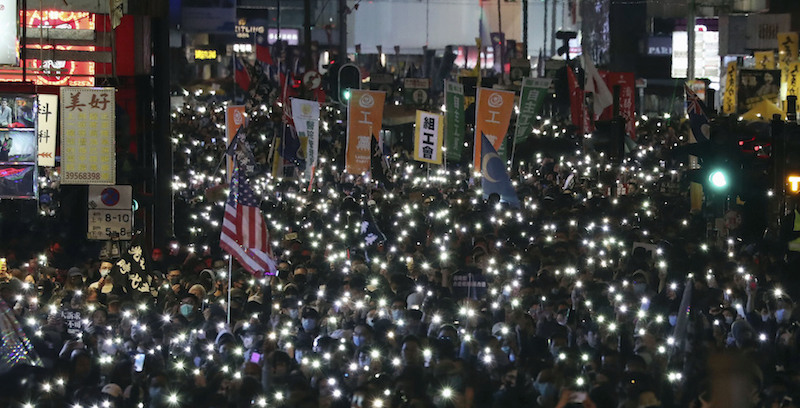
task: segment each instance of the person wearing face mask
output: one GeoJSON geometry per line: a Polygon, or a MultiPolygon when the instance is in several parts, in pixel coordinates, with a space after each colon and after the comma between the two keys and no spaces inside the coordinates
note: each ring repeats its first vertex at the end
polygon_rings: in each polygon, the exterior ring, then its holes
{"type": "Polygon", "coordinates": [[[406,307],[406,303],[405,298],[398,298],[393,301],[391,308],[391,317],[393,322],[397,323],[405,318],[406,307]]]}
{"type": "Polygon", "coordinates": [[[293,323],[298,323],[300,316],[300,312],[297,298],[285,298],[281,303],[281,313],[284,315],[289,317],[293,323]]]}
{"type": "Polygon", "coordinates": [[[355,327],[353,332],[352,339],[353,345],[358,348],[359,347],[364,347],[372,344],[373,334],[373,330],[369,326],[363,325],[359,325],[355,327]]]}
{"type": "Polygon", "coordinates": [[[100,277],[97,281],[90,284],[88,288],[97,292],[102,302],[102,295],[106,295],[114,291],[114,285],[113,278],[109,275],[113,266],[111,262],[103,261],[99,269],[100,277]]]}
{"type": "Polygon", "coordinates": [[[194,295],[188,294],[181,300],[180,306],[179,304],[178,308],[178,312],[182,316],[186,318],[189,324],[189,327],[196,328],[202,325],[203,322],[198,313],[199,307],[199,301],[194,295]]]}
{"type": "Polygon", "coordinates": [[[320,319],[319,314],[315,308],[306,308],[302,314],[300,328],[297,335],[299,341],[310,344],[312,344],[314,339],[320,335],[320,327],[319,323],[320,319]]]}

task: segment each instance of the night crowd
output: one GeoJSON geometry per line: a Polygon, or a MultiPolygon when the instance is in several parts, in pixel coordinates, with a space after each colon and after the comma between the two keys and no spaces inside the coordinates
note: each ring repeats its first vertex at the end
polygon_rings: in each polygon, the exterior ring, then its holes
{"type": "MultiPolygon", "coordinates": [[[[154,295],[123,293],[115,259],[90,259],[62,269],[48,265],[48,257],[5,256],[0,287],[3,346],[0,364],[0,406],[51,407],[475,407],[792,407],[800,389],[800,347],[793,298],[797,296],[796,261],[785,234],[760,235],[747,230],[753,216],[730,202],[724,225],[710,233],[704,214],[691,212],[688,186],[667,151],[681,142],[679,126],[641,125],[638,145],[621,167],[596,154],[573,150],[557,154],[520,150],[511,175],[523,206],[513,209],[496,196],[482,197],[479,179],[470,178],[465,166],[436,170],[414,163],[403,144],[393,144],[388,183],[341,174],[342,146],[323,136],[320,164],[311,188],[293,178],[265,181],[260,191],[278,265],[276,276],[255,276],[234,263],[232,270],[217,243],[224,193],[211,188],[219,182],[209,171],[225,149],[213,124],[222,115],[209,107],[210,116],[196,121],[196,110],[180,113],[175,126],[178,181],[177,209],[192,235],[143,253],[155,285],[154,295]]],[[[543,134],[560,134],[564,123],[541,121],[543,134]]],[[[255,149],[256,158],[265,163],[269,154],[255,149]]]]}

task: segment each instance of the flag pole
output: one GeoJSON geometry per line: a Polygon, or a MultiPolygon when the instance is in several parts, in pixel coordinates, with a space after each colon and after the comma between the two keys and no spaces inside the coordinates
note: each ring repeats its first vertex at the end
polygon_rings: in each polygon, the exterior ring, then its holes
{"type": "Polygon", "coordinates": [[[235,53],[236,52],[232,53],[232,66],[233,80],[234,78],[233,85],[233,99],[232,103],[235,105],[236,104],[237,96],[237,92],[236,87],[237,89],[238,85],[236,78],[236,58],[235,53]]]}
{"type": "Polygon", "coordinates": [[[230,255],[228,255],[228,276],[227,299],[227,323],[230,328],[231,322],[231,298],[232,276],[232,261],[233,257],[230,255]]]}

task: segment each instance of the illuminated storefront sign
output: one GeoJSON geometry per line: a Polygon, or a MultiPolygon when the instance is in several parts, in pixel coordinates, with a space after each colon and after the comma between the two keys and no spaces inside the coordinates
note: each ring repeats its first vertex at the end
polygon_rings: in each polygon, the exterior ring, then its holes
{"type": "Polygon", "coordinates": [[[215,50],[209,50],[195,49],[194,54],[195,61],[196,60],[215,60],[217,57],[217,51],[215,50]]]}
{"type": "MultiPolygon", "coordinates": [[[[39,85],[68,86],[95,86],[95,69],[96,63],[91,61],[54,60],[46,58],[48,50],[83,51],[96,51],[96,46],[82,45],[57,44],[57,40],[50,40],[55,43],[29,44],[27,48],[27,57],[24,65],[29,72],[28,79],[39,85]]],[[[72,30],[95,30],[95,14],[84,12],[44,11],[35,10],[26,12],[26,22],[29,29],[72,30]]],[[[0,68],[0,82],[22,82],[22,77],[20,68],[0,68]]]]}
{"type": "Polygon", "coordinates": [[[788,185],[789,183],[789,188],[791,192],[796,193],[800,190],[800,176],[791,175],[793,176],[787,176],[788,185]]]}
{"type": "MultiPolygon", "coordinates": [[[[698,30],[695,34],[695,78],[708,78],[712,84],[711,88],[717,88],[720,80],[719,43],[719,33],[714,31],[704,31],[702,26],[698,26],[698,30]]],[[[687,73],[688,65],[688,36],[686,31],[677,31],[673,32],[672,43],[672,68],[671,73],[673,78],[685,78],[687,73]]]]}

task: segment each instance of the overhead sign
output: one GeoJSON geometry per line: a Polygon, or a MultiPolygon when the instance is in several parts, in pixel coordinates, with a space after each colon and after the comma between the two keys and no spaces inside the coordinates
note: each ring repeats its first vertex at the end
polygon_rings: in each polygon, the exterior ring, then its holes
{"type": "Polygon", "coordinates": [[[0,65],[17,65],[17,23],[17,0],[0,0],[0,30],[4,33],[0,38],[0,65]]]}
{"type": "Polygon", "coordinates": [[[299,35],[300,37],[299,29],[283,28],[279,30],[276,28],[269,28],[267,32],[268,37],[268,41],[270,44],[275,42],[279,39],[283,41],[286,41],[287,45],[299,45],[299,35]]]}
{"type": "Polygon", "coordinates": [[[255,35],[264,34],[266,31],[266,20],[262,19],[252,19],[249,24],[247,18],[239,18],[236,25],[235,30],[237,38],[244,39],[251,38],[251,35],[255,35]]]}
{"type": "Polygon", "coordinates": [[[61,184],[72,184],[109,185],[115,184],[116,169],[115,162],[115,88],[87,88],[65,87],[60,89],[61,142],[61,184]]]}

